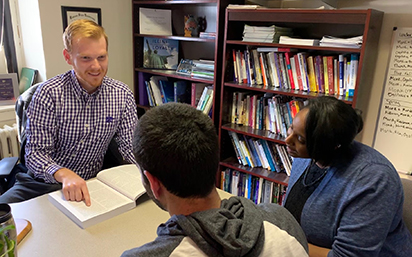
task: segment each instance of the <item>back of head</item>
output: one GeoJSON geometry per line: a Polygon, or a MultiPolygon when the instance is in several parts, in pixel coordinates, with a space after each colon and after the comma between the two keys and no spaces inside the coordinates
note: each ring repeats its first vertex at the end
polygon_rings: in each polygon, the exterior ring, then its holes
{"type": "Polygon", "coordinates": [[[191,197],[203,197],[208,195],[214,187],[219,157],[218,144],[218,140],[215,128],[211,119],[200,111],[187,104],[175,103],[170,103],[153,108],[145,113],[139,120],[135,131],[133,144],[135,157],[137,162],[143,170],[147,170],[161,182],[166,188],[170,192],[180,197],[186,198],[191,197]]]}
{"type": "Polygon", "coordinates": [[[347,154],[351,144],[355,137],[363,128],[363,122],[360,111],[354,109],[349,105],[333,97],[328,96],[324,96],[311,99],[305,108],[309,109],[306,119],[306,125],[305,129],[306,135],[306,143],[309,156],[325,165],[329,165],[334,161],[336,157],[343,157],[347,154]]]}
{"type": "Polygon", "coordinates": [[[72,42],[73,38],[80,36],[80,37],[85,38],[89,38],[98,40],[103,36],[106,41],[106,47],[108,47],[108,38],[103,28],[99,25],[93,21],[84,19],[79,19],[81,20],[76,20],[69,24],[66,28],[63,34],[63,40],[65,48],[70,53],[72,49],[72,42]]]}

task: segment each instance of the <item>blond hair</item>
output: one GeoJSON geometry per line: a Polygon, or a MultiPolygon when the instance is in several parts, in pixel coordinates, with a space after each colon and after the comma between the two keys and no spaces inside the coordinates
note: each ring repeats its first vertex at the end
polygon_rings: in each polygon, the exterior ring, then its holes
{"type": "Polygon", "coordinates": [[[104,30],[101,26],[90,20],[82,19],[72,22],[68,25],[63,34],[63,41],[65,49],[70,53],[72,49],[72,41],[74,37],[78,36],[84,38],[91,38],[97,40],[104,36],[106,43],[106,50],[108,46],[108,38],[104,30]]]}

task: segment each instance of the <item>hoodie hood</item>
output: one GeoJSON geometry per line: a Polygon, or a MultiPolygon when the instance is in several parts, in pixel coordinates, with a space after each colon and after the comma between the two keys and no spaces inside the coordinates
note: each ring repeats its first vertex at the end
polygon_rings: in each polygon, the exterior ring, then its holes
{"type": "Polygon", "coordinates": [[[244,198],[233,197],[229,199],[222,200],[221,209],[213,209],[194,213],[188,216],[180,215],[174,215],[169,221],[158,228],[158,235],[182,235],[190,237],[197,245],[197,246],[209,256],[248,256],[246,257],[258,256],[263,247],[264,241],[264,234],[263,219],[256,205],[249,200],[244,198]]]}

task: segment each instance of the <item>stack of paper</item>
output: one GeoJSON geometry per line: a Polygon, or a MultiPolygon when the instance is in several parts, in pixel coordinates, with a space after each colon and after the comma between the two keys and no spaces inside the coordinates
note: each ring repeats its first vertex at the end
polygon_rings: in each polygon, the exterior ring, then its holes
{"type": "Polygon", "coordinates": [[[273,25],[268,27],[260,26],[250,26],[245,24],[244,28],[243,37],[243,41],[251,42],[274,43],[278,43],[279,41],[279,37],[283,35],[292,35],[292,29],[288,28],[280,27],[273,25]]]}
{"type": "Polygon", "coordinates": [[[317,39],[308,39],[294,38],[287,36],[280,36],[279,43],[282,44],[298,45],[311,46],[318,46],[319,44],[319,40],[317,39]]]}
{"type": "Polygon", "coordinates": [[[355,48],[360,48],[362,47],[363,35],[355,37],[349,38],[338,38],[330,36],[323,36],[323,37],[320,41],[320,46],[331,47],[336,47],[355,48]]]}

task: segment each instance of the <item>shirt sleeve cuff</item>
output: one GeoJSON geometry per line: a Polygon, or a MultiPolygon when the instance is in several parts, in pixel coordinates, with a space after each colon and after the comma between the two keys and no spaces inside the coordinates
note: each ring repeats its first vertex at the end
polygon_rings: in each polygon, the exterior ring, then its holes
{"type": "Polygon", "coordinates": [[[60,166],[55,164],[52,164],[46,169],[45,174],[45,182],[48,183],[55,183],[55,184],[59,183],[54,177],[54,173],[63,167],[60,166]]]}

